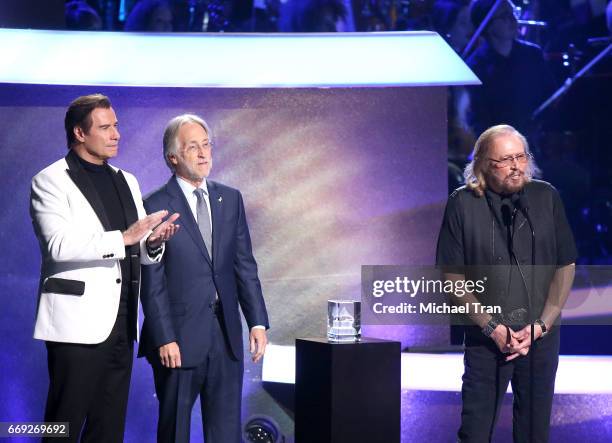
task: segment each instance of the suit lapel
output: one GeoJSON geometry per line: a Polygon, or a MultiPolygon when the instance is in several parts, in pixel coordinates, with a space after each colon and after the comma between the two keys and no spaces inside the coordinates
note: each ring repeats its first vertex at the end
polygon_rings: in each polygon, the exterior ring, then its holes
{"type": "MultiPolygon", "coordinates": [[[[126,228],[130,226],[138,220],[138,214],[134,199],[128,184],[121,170],[115,171],[114,169],[107,165],[109,169],[111,177],[117,190],[121,204],[123,209],[126,222],[126,228]]],[[[130,253],[136,256],[140,256],[140,249],[139,242],[130,246],[130,253]]],[[[139,266],[139,262],[136,262],[136,266],[139,266]]]]}
{"type": "Polygon", "coordinates": [[[184,194],[177,181],[176,176],[173,176],[167,184],[167,189],[170,196],[169,205],[173,211],[181,214],[181,223],[182,225],[192,238],[211,267],[212,267],[212,263],[205,246],[204,241],[200,232],[194,215],[186,199],[184,194]]]}
{"type": "Polygon", "coordinates": [[[215,183],[208,180],[207,184],[209,195],[209,199],[211,210],[212,239],[213,259],[213,264],[218,258],[218,253],[220,242],[221,231],[222,209],[223,199],[215,183]]]}
{"type": "Polygon", "coordinates": [[[109,166],[111,174],[110,174],[115,185],[124,211],[127,227],[128,227],[138,220],[138,215],[132,193],[124,176],[120,170],[116,171],[109,166]]]}
{"type": "Polygon", "coordinates": [[[68,165],[67,173],[89,203],[100,221],[105,231],[111,231],[110,223],[101,200],[93,185],[76,156],[76,154],[71,150],[65,158],[68,165]]]}

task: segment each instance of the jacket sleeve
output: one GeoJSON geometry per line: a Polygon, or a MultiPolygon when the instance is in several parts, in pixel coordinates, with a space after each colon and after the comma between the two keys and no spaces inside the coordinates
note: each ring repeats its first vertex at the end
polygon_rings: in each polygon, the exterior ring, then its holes
{"type": "Polygon", "coordinates": [[[239,192],[238,197],[238,217],[236,238],[237,250],[234,265],[234,271],[236,276],[238,291],[238,299],[249,329],[255,326],[264,326],[267,330],[269,327],[269,323],[260,281],[258,277],[257,264],[253,255],[251,241],[242,197],[239,192]]]}
{"type": "Polygon", "coordinates": [[[578,254],[573,234],[568,221],[563,203],[557,190],[553,188],[553,216],[555,227],[555,240],[557,248],[557,266],[562,267],[577,262],[578,254]]]}
{"type": "Polygon", "coordinates": [[[178,341],[178,339],[171,316],[168,295],[166,287],[165,268],[163,262],[141,267],[141,301],[144,313],[147,333],[153,348],[155,349],[165,344],[178,341]]]}
{"type": "Polygon", "coordinates": [[[461,197],[458,192],[453,192],[448,199],[438,238],[436,252],[436,265],[448,272],[453,272],[462,273],[465,261],[464,256],[463,231],[463,220],[461,202],[461,197]]]}
{"type": "MultiPolygon", "coordinates": [[[[144,207],[142,196],[137,179],[131,174],[123,171],[123,173],[129,186],[136,206],[139,220],[146,217],[147,213],[144,207]]],[[[150,231],[140,242],[140,261],[142,265],[148,265],[160,262],[162,258],[165,248],[165,244],[163,243],[159,252],[155,255],[151,256],[146,245],[146,241],[153,231],[150,231]]]]}
{"type": "MultiPolygon", "coordinates": [[[[147,331],[151,343],[155,349],[165,344],[178,341],[178,336],[175,330],[171,315],[169,299],[166,280],[164,259],[160,256],[160,261],[147,266],[141,266],[141,301],[143,309],[147,331]]],[[[155,212],[153,208],[148,205],[145,208],[151,212],[155,212]]]]}
{"type": "Polygon", "coordinates": [[[33,178],[31,186],[30,203],[30,212],[35,232],[39,241],[44,260],[50,260],[58,262],[114,260],[125,258],[125,249],[121,231],[111,231],[105,232],[98,226],[93,226],[82,220],[77,220],[73,214],[75,209],[71,207],[71,202],[66,185],[62,186],[62,180],[47,173],[41,173],[33,178]]]}

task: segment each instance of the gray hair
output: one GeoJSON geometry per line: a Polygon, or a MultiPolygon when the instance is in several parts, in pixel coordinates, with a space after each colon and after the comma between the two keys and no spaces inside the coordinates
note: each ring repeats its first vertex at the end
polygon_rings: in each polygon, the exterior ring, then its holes
{"type": "Polygon", "coordinates": [[[465,180],[466,187],[474,192],[478,197],[482,197],[487,186],[484,174],[486,170],[485,166],[489,152],[493,145],[495,139],[500,136],[507,135],[513,135],[519,138],[523,145],[524,150],[528,157],[528,163],[525,172],[525,176],[528,181],[535,177],[539,176],[540,170],[536,164],[530,151],[529,145],[526,138],[518,131],[513,126],[502,124],[487,128],[479,137],[476,142],[472,155],[472,160],[465,168],[463,175],[465,180]]]}
{"type": "Polygon", "coordinates": [[[171,155],[178,155],[178,133],[180,129],[184,124],[191,123],[199,124],[206,132],[212,144],[212,134],[209,127],[205,121],[197,115],[191,114],[183,114],[171,119],[166,126],[163,137],[163,153],[165,161],[170,170],[174,172],[174,165],[170,162],[169,157],[171,155]]]}

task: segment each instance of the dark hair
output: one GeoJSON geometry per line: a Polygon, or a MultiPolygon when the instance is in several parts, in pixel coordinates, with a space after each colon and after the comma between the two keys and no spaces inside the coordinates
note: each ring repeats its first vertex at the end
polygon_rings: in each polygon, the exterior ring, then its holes
{"type": "Polygon", "coordinates": [[[484,20],[491,9],[496,2],[496,0],[473,0],[470,9],[470,18],[475,29],[477,29],[484,20]]]}
{"type": "Polygon", "coordinates": [[[170,4],[167,0],[140,0],[133,8],[126,20],[124,27],[124,31],[138,32],[147,31],[149,30],[151,15],[159,8],[166,8],[172,11],[170,4]]]}
{"type": "Polygon", "coordinates": [[[101,94],[93,94],[84,96],[77,98],[71,102],[66,112],[65,119],[65,126],[68,148],[71,148],[76,141],[74,133],[74,127],[80,127],[86,133],[90,130],[92,123],[91,114],[94,109],[99,108],[109,109],[112,106],[109,98],[101,94]]]}
{"type": "MultiPolygon", "coordinates": [[[[292,32],[328,32],[333,31],[330,29],[324,29],[329,24],[325,22],[325,15],[328,11],[335,21],[346,18],[347,11],[342,0],[304,0],[296,4],[296,8],[292,11],[291,24],[292,32]]],[[[335,27],[333,30],[335,32],[335,27]]]]}
{"type": "Polygon", "coordinates": [[[100,30],[102,23],[100,18],[97,12],[83,0],[74,0],[65,4],[65,12],[66,28],[72,30],[100,30]]]}
{"type": "Polygon", "coordinates": [[[468,4],[466,1],[456,0],[437,0],[433,6],[432,15],[432,23],[435,31],[444,37],[448,34],[456,21],[460,11],[468,4]]]}

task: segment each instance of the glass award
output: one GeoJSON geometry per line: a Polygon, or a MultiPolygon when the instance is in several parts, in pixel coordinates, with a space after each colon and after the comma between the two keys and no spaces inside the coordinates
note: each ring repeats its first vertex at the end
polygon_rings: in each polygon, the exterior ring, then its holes
{"type": "Polygon", "coordinates": [[[361,338],[361,325],[360,321],[361,305],[361,301],[347,300],[328,300],[327,335],[329,342],[358,342],[361,338]]]}

